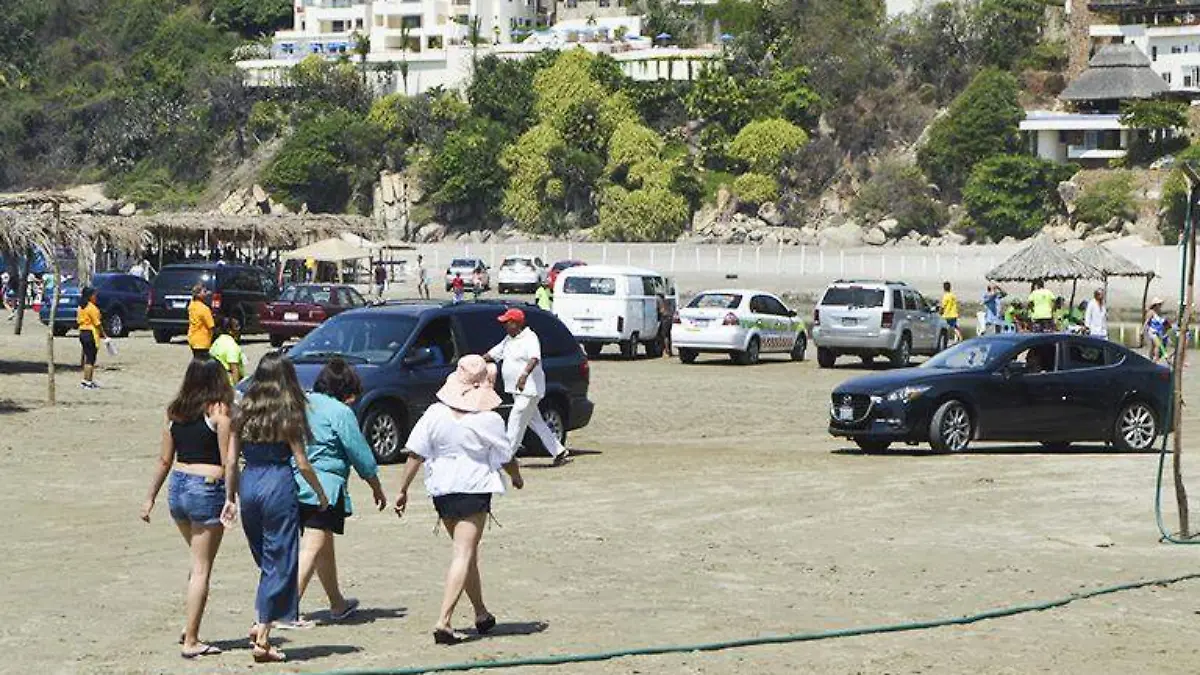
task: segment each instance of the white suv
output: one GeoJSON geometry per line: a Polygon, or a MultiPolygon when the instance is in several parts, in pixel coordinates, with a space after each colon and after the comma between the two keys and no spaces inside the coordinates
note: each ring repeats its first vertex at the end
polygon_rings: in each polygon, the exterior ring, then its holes
{"type": "Polygon", "coordinates": [[[932,305],[918,292],[903,282],[881,281],[851,281],[837,280],[826,289],[813,314],[812,337],[817,349],[817,358],[820,368],[831,368],[840,355],[855,355],[867,362],[880,355],[886,355],[895,366],[908,366],[911,355],[918,354],[934,355],[947,346],[951,330],[932,305]]]}
{"type": "Polygon", "coordinates": [[[523,255],[507,256],[500,265],[497,277],[497,287],[500,294],[512,292],[533,292],[547,279],[548,269],[544,262],[538,257],[523,255]]]}

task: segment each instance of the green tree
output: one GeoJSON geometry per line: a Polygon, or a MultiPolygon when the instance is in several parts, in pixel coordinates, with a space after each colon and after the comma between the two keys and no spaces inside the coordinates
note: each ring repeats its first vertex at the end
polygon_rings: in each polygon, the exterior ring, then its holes
{"type": "Polygon", "coordinates": [[[212,12],[212,22],[222,29],[236,32],[248,38],[271,34],[275,31],[290,26],[294,15],[291,0],[214,0],[212,12]]]}
{"type": "Polygon", "coordinates": [[[945,115],[935,121],[930,128],[927,140],[918,150],[918,163],[930,179],[949,195],[956,195],[977,163],[991,156],[1014,151],[1018,148],[1018,126],[1025,113],[1019,103],[1017,83],[1014,76],[991,68],[982,72],[974,78],[968,88],[953,101],[945,115]]]}
{"type": "Polygon", "coordinates": [[[518,61],[489,55],[477,61],[470,83],[467,88],[467,99],[471,106],[473,115],[492,120],[501,124],[514,136],[522,134],[535,123],[533,79],[536,72],[547,65],[552,52],[544,52],[536,56],[518,61]]]}
{"type": "Polygon", "coordinates": [[[353,201],[359,212],[369,212],[372,189],[380,167],[378,150],[383,134],[380,128],[343,109],[310,118],[301,124],[285,143],[263,174],[263,183],[293,208],[305,202],[313,212],[341,212],[353,201]]]}
{"type": "Polygon", "coordinates": [[[422,183],[441,219],[453,223],[467,222],[471,223],[490,222],[498,215],[507,175],[502,166],[495,160],[503,151],[508,134],[498,122],[475,118],[462,127],[448,132],[440,151],[431,157],[422,171],[422,183]]]}
{"type": "Polygon", "coordinates": [[[1094,182],[1086,185],[1076,201],[1075,220],[1096,225],[1103,225],[1115,218],[1123,220],[1131,220],[1137,215],[1132,193],[1134,188],[1133,176],[1129,171],[1117,170],[1100,177],[1094,182]]]}
{"type": "Polygon", "coordinates": [[[671,241],[677,238],[686,228],[690,212],[685,198],[666,189],[657,187],[629,190],[619,186],[609,186],[604,192],[596,231],[603,239],[621,241],[671,241]]]}
{"type": "Polygon", "coordinates": [[[753,122],[744,127],[733,140],[728,150],[731,157],[745,164],[751,171],[771,175],[777,173],[784,157],[802,148],[808,141],[808,135],[804,130],[783,119],[767,119],[753,122]]]}
{"type": "Polygon", "coordinates": [[[1010,70],[1028,56],[1041,39],[1045,8],[1048,3],[1044,0],[980,0],[973,11],[978,33],[978,45],[980,64],[987,66],[1010,70]]]}
{"type": "Polygon", "coordinates": [[[998,240],[1008,236],[1023,239],[1040,232],[1046,221],[1058,208],[1057,185],[1072,175],[1077,168],[1022,155],[996,155],[976,165],[963,191],[963,202],[976,236],[998,240]]]}

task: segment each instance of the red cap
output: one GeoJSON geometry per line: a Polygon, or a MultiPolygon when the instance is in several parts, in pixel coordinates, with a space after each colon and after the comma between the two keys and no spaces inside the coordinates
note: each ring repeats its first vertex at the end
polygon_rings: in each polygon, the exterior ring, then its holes
{"type": "Polygon", "coordinates": [[[510,308],[497,318],[500,323],[506,323],[513,321],[523,325],[525,322],[525,314],[521,309],[515,308],[510,308]]]}

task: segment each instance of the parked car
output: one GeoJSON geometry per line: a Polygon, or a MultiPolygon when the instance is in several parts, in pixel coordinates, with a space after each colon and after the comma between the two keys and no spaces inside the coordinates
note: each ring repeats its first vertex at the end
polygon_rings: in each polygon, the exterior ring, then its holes
{"type": "Polygon", "coordinates": [[[505,257],[500,266],[497,277],[497,289],[500,294],[512,292],[519,292],[532,293],[548,278],[548,269],[540,257],[524,255],[516,255],[505,257]]]}
{"type": "Polygon", "coordinates": [[[741,289],[721,289],[701,292],[675,314],[670,340],[683,363],[693,363],[701,353],[718,353],[727,355],[738,364],[747,365],[757,363],[762,353],[786,353],[794,360],[803,360],[808,342],[804,322],[777,297],[764,291],[741,289]]]}
{"type": "Polygon", "coordinates": [[[278,289],[270,272],[255,267],[205,262],[165,265],[153,281],[149,303],[149,322],[157,342],[166,343],[176,336],[186,334],[188,321],[187,308],[194,284],[201,283],[211,292],[210,304],[215,317],[231,316],[239,320],[244,334],[264,332],[260,317],[266,304],[278,297],[278,289]]]}
{"type": "Polygon", "coordinates": [[[483,283],[483,290],[491,290],[490,268],[481,258],[465,257],[463,258],[454,258],[447,269],[445,279],[445,291],[451,290],[451,285],[456,274],[461,275],[468,291],[472,286],[474,274],[477,270],[481,272],[483,283]]]}
{"type": "Polygon", "coordinates": [[[554,290],[554,312],[583,346],[589,357],[595,358],[607,344],[618,344],[623,357],[633,358],[639,344],[644,345],[649,356],[661,356],[661,345],[658,339],[658,317],[657,296],[662,293],[671,302],[676,301],[674,282],[654,271],[634,267],[590,265],[563,270],[558,276],[554,290]]]}
{"type": "MultiPolygon", "coordinates": [[[[363,382],[363,392],[353,404],[363,430],[378,460],[389,463],[400,459],[408,432],[434,398],[462,354],[483,354],[506,336],[497,318],[509,305],[493,302],[442,304],[426,302],[382,305],[347,311],[327,320],[286,352],[306,389],[310,389],[324,364],[337,355],[354,365],[363,382]]],[[[590,370],[588,361],[567,328],[551,314],[530,306],[522,306],[529,325],[540,338],[548,391],[539,406],[549,426],[564,442],[568,431],[586,427],[593,415],[593,404],[588,398],[590,370]]],[[[511,409],[511,396],[502,393],[502,382],[496,383],[504,401],[500,411],[505,417],[511,409]]],[[[541,447],[534,434],[526,435],[526,447],[541,447]]]]}
{"type": "Polygon", "coordinates": [[[560,260],[551,265],[548,272],[548,282],[552,290],[555,286],[559,273],[566,269],[586,265],[587,263],[581,260],[560,260]]]}
{"type": "Polygon", "coordinates": [[[287,287],[277,299],[265,305],[260,318],[264,331],[269,334],[271,346],[278,347],[291,338],[303,337],[327,319],[346,310],[364,307],[368,304],[357,290],[348,285],[314,284],[300,284],[287,287]]]}
{"type": "Polygon", "coordinates": [[[934,306],[918,292],[903,282],[885,281],[851,281],[839,280],[827,287],[813,312],[812,339],[817,348],[818,365],[823,368],[831,368],[840,355],[856,355],[866,363],[880,355],[887,356],[895,366],[908,366],[913,354],[934,355],[947,347],[951,331],[934,306]]]}
{"type": "MultiPolygon", "coordinates": [[[[150,284],[138,276],[122,273],[101,273],[93,276],[92,285],[97,291],[97,304],[103,319],[105,333],[112,337],[124,337],[129,331],[149,328],[147,313],[150,291],[150,284]]],[[[81,288],[72,282],[61,287],[58,310],[52,328],[53,335],[61,336],[77,326],[77,311],[81,301],[81,288]]],[[[47,301],[42,303],[39,320],[45,325],[50,325],[51,303],[47,301]]]]}
{"type": "Polygon", "coordinates": [[[843,383],[832,392],[829,434],[850,439],[866,451],[884,451],[893,442],[928,443],[938,452],[962,452],[973,441],[1037,442],[1052,450],[1061,450],[1076,442],[1107,442],[1124,451],[1147,451],[1162,432],[1171,398],[1171,371],[1115,343],[1089,337],[1060,334],[1006,334],[972,339],[959,344],[915,368],[860,377],[843,383]]]}

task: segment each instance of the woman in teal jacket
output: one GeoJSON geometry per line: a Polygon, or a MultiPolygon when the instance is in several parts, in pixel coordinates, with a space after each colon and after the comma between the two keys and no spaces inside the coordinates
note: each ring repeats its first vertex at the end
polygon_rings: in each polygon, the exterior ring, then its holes
{"type": "Polygon", "coordinates": [[[372,488],[374,505],[381,511],[388,502],[377,476],[378,468],[369,445],[359,428],[355,414],[349,406],[361,393],[361,382],[353,368],[341,359],[335,358],[324,367],[316,380],[313,393],[309,395],[307,417],[312,436],[306,447],[306,454],[328,498],[329,507],[321,511],[315,494],[303,478],[297,475],[303,531],[299,565],[299,590],[302,597],[311,578],[316,573],[329,598],[331,621],[340,621],[350,617],[358,607],[358,599],[344,597],[339,589],[333,536],[344,534],[345,518],[353,512],[347,484],[351,467],[372,488]]]}

